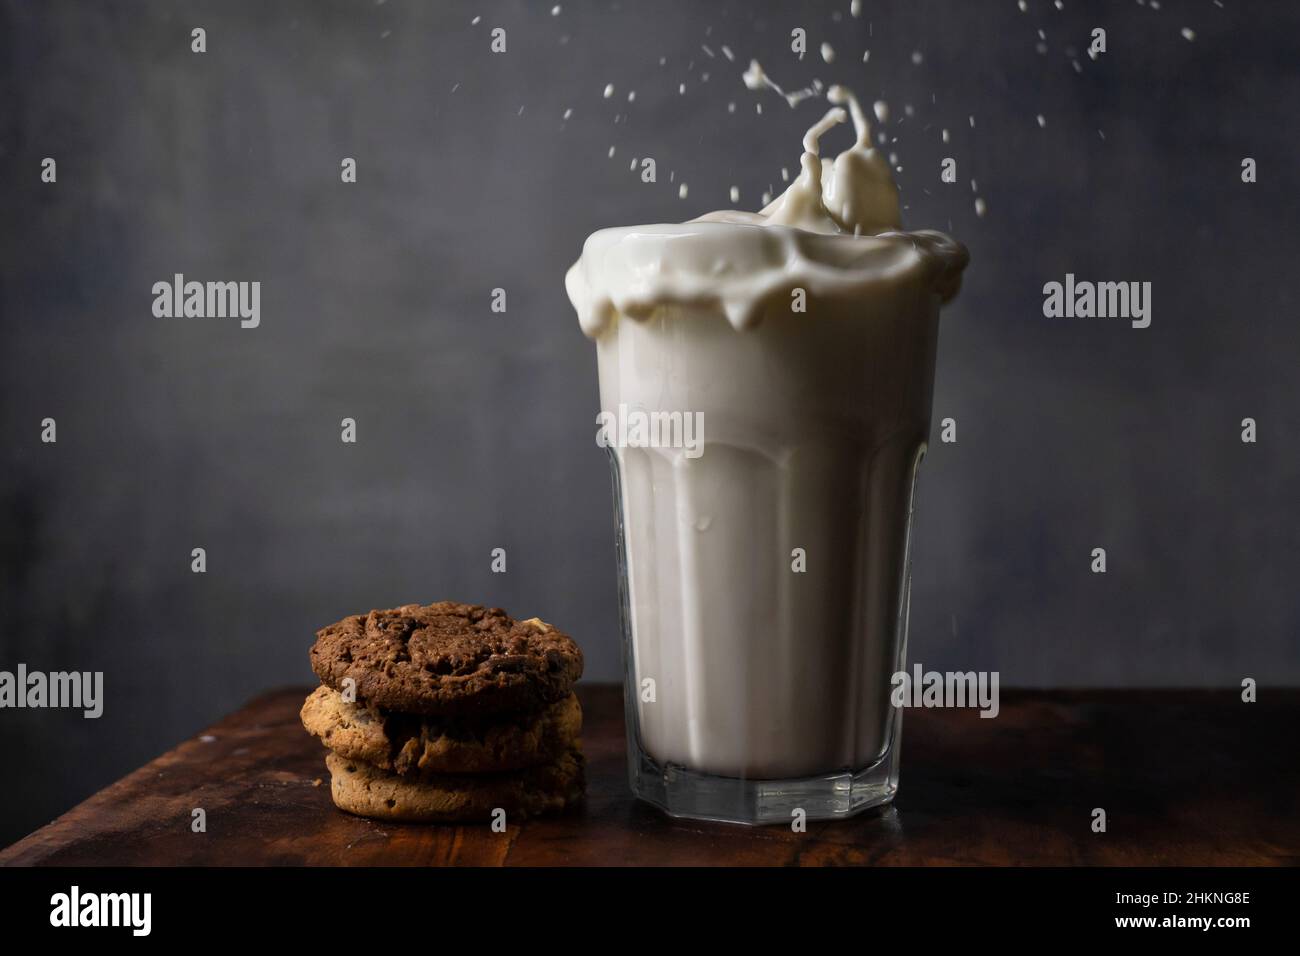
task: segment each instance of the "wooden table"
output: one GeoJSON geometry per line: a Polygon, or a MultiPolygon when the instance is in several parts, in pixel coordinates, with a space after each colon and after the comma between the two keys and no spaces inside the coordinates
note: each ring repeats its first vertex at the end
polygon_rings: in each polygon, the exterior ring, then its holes
{"type": "Polygon", "coordinates": [[[674,821],[631,798],[627,789],[620,690],[609,686],[583,686],[589,779],[586,806],[563,816],[537,819],[494,835],[487,826],[445,827],[374,822],[343,814],[332,806],[321,746],[303,731],[296,716],[307,687],[268,692],[0,853],[0,864],[556,865],[789,864],[1267,865],[1300,863],[1300,771],[1295,754],[1300,721],[1300,691],[1262,689],[1260,703],[1244,704],[1234,691],[1005,692],[997,719],[980,719],[975,711],[912,710],[906,714],[900,795],[894,807],[842,822],[809,824],[807,832],[674,821]],[[1091,832],[1092,808],[1107,809],[1108,832],[1091,832]],[[207,833],[191,833],[191,810],[206,809],[207,833]]]}

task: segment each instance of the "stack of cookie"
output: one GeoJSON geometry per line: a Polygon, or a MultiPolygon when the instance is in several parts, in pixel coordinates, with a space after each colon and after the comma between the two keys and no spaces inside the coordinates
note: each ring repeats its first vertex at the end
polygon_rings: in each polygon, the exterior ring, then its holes
{"type": "Polygon", "coordinates": [[[326,746],[333,801],[341,809],[364,816],[396,820],[446,822],[490,821],[499,808],[511,819],[564,808],[580,799],[583,789],[583,759],[580,748],[581,708],[571,689],[584,667],[581,651],[570,637],[536,618],[517,622],[501,610],[441,601],[355,615],[320,630],[310,654],[312,667],[324,684],[309,696],[301,711],[303,726],[326,746]]]}

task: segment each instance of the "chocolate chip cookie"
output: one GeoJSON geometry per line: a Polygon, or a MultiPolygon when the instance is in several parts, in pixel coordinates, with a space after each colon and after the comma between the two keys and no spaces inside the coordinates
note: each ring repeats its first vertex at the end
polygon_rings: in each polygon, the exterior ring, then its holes
{"type": "Polygon", "coordinates": [[[504,809],[508,821],[565,808],[581,799],[584,783],[584,761],[581,753],[572,749],[550,764],[506,773],[475,775],[449,775],[417,780],[384,771],[360,761],[352,761],[330,751],[325,758],[331,774],[331,794],[337,808],[371,818],[416,822],[491,822],[494,810],[504,809]]]}
{"type": "Polygon", "coordinates": [[[332,751],[346,759],[361,761],[404,776],[421,776],[429,774],[482,773],[511,770],[551,763],[577,744],[583,717],[577,698],[573,693],[536,713],[491,717],[487,722],[406,715],[348,701],[336,690],[322,685],[308,697],[301,710],[302,725],[332,751]]]}
{"type": "Polygon", "coordinates": [[[444,717],[536,712],[567,696],[584,668],[581,650],[569,636],[536,618],[517,621],[500,609],[447,601],[426,605],[410,605],[351,616],[318,631],[310,656],[313,669],[325,685],[340,691],[346,678],[355,680],[356,697],[369,705],[401,713],[444,717]]]}

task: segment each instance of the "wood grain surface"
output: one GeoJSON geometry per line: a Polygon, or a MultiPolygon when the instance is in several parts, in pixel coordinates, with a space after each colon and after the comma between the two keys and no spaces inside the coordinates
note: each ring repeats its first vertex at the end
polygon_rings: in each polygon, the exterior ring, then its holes
{"type": "Polygon", "coordinates": [[[488,828],[381,823],[350,816],[333,808],[321,745],[302,730],[296,714],[308,688],[284,689],[263,695],[0,853],[4,865],[848,865],[1009,864],[1044,865],[1280,865],[1300,863],[1300,782],[1295,737],[1300,727],[1300,690],[1262,690],[1260,703],[1243,704],[1235,691],[1005,692],[997,719],[980,719],[975,711],[910,711],[905,719],[901,791],[895,806],[837,823],[810,823],[806,833],[672,820],[631,798],[626,784],[621,692],[617,687],[583,686],[589,793],[584,806],[564,815],[527,821],[497,835],[488,828]],[[1091,832],[1094,807],[1107,810],[1108,832],[1091,832]],[[207,833],[191,832],[191,810],[206,810],[207,833]]]}

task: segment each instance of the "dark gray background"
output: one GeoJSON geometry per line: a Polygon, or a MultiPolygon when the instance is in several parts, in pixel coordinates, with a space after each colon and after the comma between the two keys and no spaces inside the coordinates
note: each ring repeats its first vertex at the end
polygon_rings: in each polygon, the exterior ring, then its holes
{"type": "Polygon", "coordinates": [[[797,160],[799,135],[823,109],[746,91],[739,75],[751,55],[790,85],[837,80],[892,103],[908,225],[950,229],[973,253],[965,290],[943,318],[934,417],[958,419],[958,444],[933,444],[923,470],[915,554],[912,659],[937,668],[999,669],[1007,685],[1236,685],[1244,675],[1270,685],[1300,681],[1297,517],[1300,483],[1296,269],[1300,6],[1277,3],[1078,3],[894,3],[836,4],[576,3],[437,3],[0,3],[0,565],[0,668],[105,670],[107,705],[98,722],[59,712],[0,711],[7,784],[0,794],[0,844],[9,841],[271,685],[311,680],[306,654],[314,629],[353,611],[453,596],[555,621],[584,645],[590,679],[619,677],[611,507],[605,457],[595,445],[596,363],[563,292],[563,274],[595,227],[686,218],[726,205],[734,183],[746,209],[797,160]],[[1069,271],[1090,279],[1152,281],[1153,327],[1139,332],[1121,320],[1043,318],[1041,286],[1069,271]],[[198,280],[261,280],[263,324],[153,318],[151,286],[178,271],[198,280]],[[837,48],[835,64],[789,53],[792,26],[837,48]],[[1109,52],[1095,64],[1081,53],[1093,25],[1108,28],[1109,52]],[[656,158],[660,182],[646,186],[628,168],[644,155],[656,158]],[[939,160],[956,157],[961,184],[939,183],[939,160]],[[359,183],[339,183],[341,157],[358,158],[359,183]],[[508,53],[489,53],[490,27],[508,29],[508,53]],[[1088,572],[1094,546],[1108,548],[1109,574],[1088,572]],[[38,181],[42,157],[58,159],[58,185],[38,181]],[[1258,445],[1238,440],[1243,416],[1259,420],[1258,445]],[[339,442],[341,417],[358,419],[359,443],[339,442]],[[509,573],[490,574],[489,551],[507,548],[509,573]],[[489,312],[490,289],[508,289],[508,314],[489,312]],[[1260,182],[1240,183],[1241,157],[1258,160],[1260,182]],[[208,53],[191,54],[189,30],[207,28],[208,53]],[[58,419],[58,444],[38,440],[43,417],[58,419]],[[189,572],[194,546],[207,548],[207,574],[189,572]],[[975,216],[971,177],[990,209],[975,216]]]}

